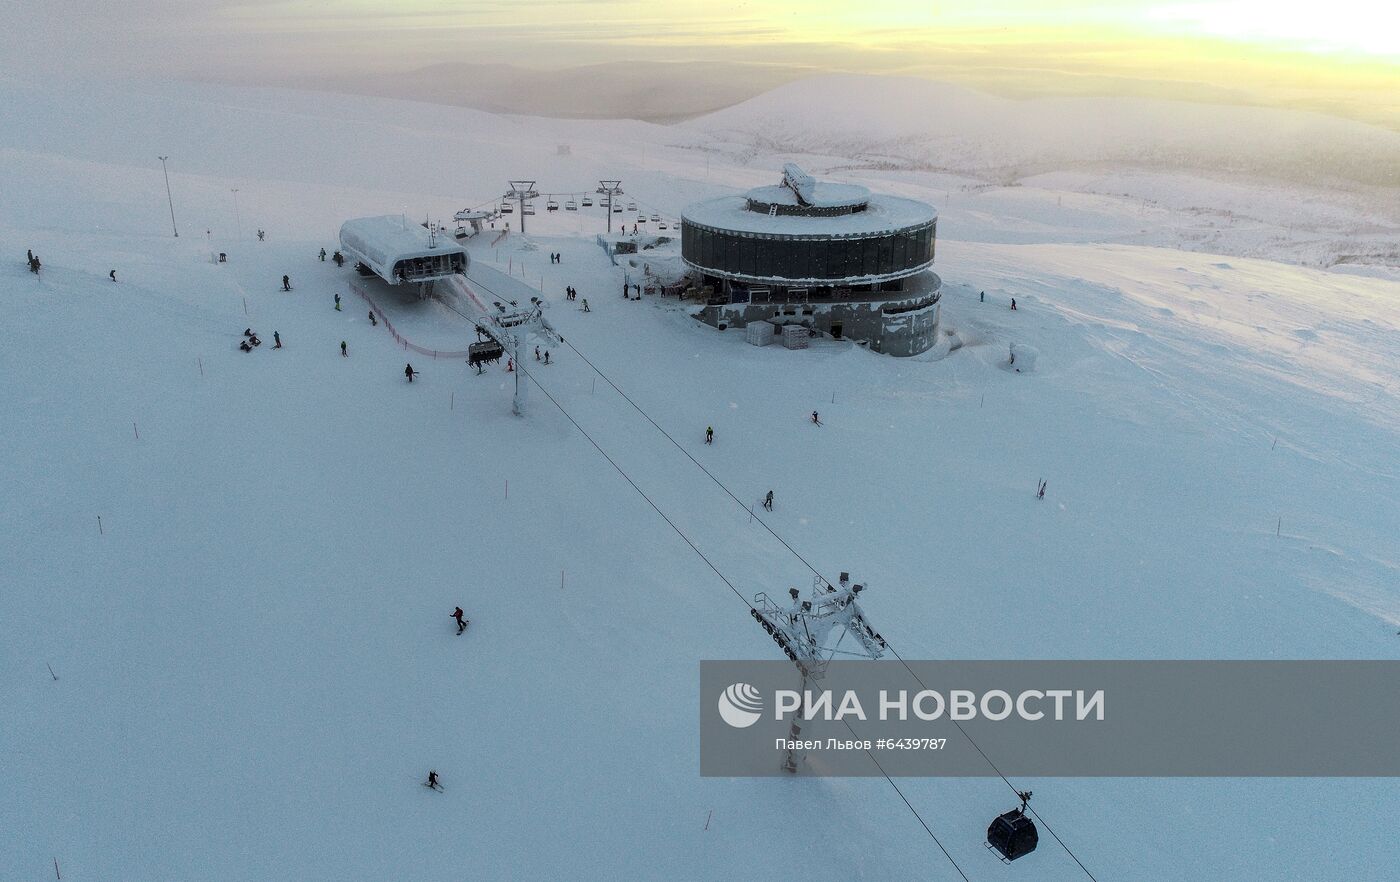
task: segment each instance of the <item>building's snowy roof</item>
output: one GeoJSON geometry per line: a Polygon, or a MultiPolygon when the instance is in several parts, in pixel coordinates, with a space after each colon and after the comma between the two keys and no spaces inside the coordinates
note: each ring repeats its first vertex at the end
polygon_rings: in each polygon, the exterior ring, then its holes
{"type": "Polygon", "coordinates": [[[800,202],[798,192],[786,185],[769,185],[752,188],[747,194],[748,198],[760,203],[793,206],[803,204],[818,208],[850,207],[863,204],[872,196],[868,189],[860,185],[820,182],[814,182],[803,186],[800,202]]]}
{"type": "Polygon", "coordinates": [[[402,215],[388,215],[347,220],[342,226],[340,236],[342,244],[352,248],[371,259],[374,263],[389,267],[399,260],[460,252],[465,254],[465,250],[448,235],[437,233],[435,245],[430,245],[430,231],[417,223],[407,222],[402,215]]]}
{"type": "MultiPolygon", "coordinates": [[[[883,195],[870,195],[866,211],[828,216],[771,215],[749,210],[747,197],[738,195],[721,197],[691,204],[682,212],[682,222],[726,230],[776,236],[810,237],[856,237],[880,234],[931,223],[937,218],[937,210],[925,203],[905,198],[883,195]]],[[[785,193],[790,205],[796,203],[792,190],[779,186],[758,188],[765,192],[770,190],[785,193]]],[[[813,196],[819,199],[825,187],[842,188],[855,185],[815,184],[813,196]]]]}

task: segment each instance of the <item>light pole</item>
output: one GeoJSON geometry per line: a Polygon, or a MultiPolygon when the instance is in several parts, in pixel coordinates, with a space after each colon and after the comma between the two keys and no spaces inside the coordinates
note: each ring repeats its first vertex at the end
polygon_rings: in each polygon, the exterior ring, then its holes
{"type": "Polygon", "coordinates": [[[174,237],[178,238],[178,231],[173,210],[173,199],[171,192],[168,175],[168,170],[166,163],[169,157],[167,156],[160,156],[158,157],[162,164],[165,181],[174,237]]]}
{"type": "Polygon", "coordinates": [[[237,196],[239,189],[237,188],[231,188],[231,193],[233,194],[233,198],[237,228],[237,237],[241,242],[241,217],[239,212],[237,196]]]}

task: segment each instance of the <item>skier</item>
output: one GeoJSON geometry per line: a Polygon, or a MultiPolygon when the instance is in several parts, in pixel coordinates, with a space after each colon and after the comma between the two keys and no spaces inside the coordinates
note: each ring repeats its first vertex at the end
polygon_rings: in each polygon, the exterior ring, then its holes
{"type": "Polygon", "coordinates": [[[537,345],[535,348],[535,357],[536,361],[541,361],[541,355],[539,346],[537,345]]]}
{"type": "Polygon", "coordinates": [[[416,373],[410,364],[406,364],[404,373],[410,383],[412,384],[415,373],[416,373]]]}
{"type": "Polygon", "coordinates": [[[334,296],[334,307],[336,311],[341,311],[341,297],[337,292],[334,296]]]}
{"type": "Polygon", "coordinates": [[[109,271],[109,277],[113,283],[117,281],[115,274],[115,270],[113,269],[109,271]]]}
{"type": "Polygon", "coordinates": [[[545,350],[543,362],[546,365],[550,364],[550,355],[549,350],[545,350]]]}
{"type": "Polygon", "coordinates": [[[1017,309],[1015,297],[1011,299],[1010,310],[1014,311],[1018,310],[1017,309]]]}
{"type": "Polygon", "coordinates": [[[582,302],[582,312],[591,312],[588,302],[585,297],[582,302]]]}
{"type": "Polygon", "coordinates": [[[34,255],[31,249],[27,249],[27,262],[32,263],[34,259],[34,255]]]}
{"type": "Polygon", "coordinates": [[[250,337],[254,336],[254,332],[251,331],[251,328],[246,328],[242,335],[245,337],[250,337]]]}
{"type": "Polygon", "coordinates": [[[327,255],[327,251],[322,247],[319,251],[319,258],[321,262],[325,262],[327,255]]]}
{"type": "Polygon", "coordinates": [[[513,358],[508,358],[508,363],[507,372],[514,372],[513,362],[513,358]]]}
{"type": "Polygon", "coordinates": [[[341,340],[340,347],[342,357],[348,357],[347,346],[346,341],[341,340]]]}
{"type": "Polygon", "coordinates": [[[368,317],[372,325],[373,326],[377,326],[377,320],[372,310],[368,312],[368,317]]]}
{"type": "Polygon", "coordinates": [[[458,628],[457,634],[460,635],[465,629],[469,621],[464,619],[464,614],[462,609],[459,606],[454,609],[452,616],[456,621],[458,628]]]}
{"type": "Polygon", "coordinates": [[[290,283],[289,276],[284,274],[282,280],[283,288],[284,292],[289,292],[291,289],[290,283]]]}
{"type": "Polygon", "coordinates": [[[341,252],[337,250],[333,255],[333,258],[332,258],[338,267],[343,266],[344,258],[341,252]]]}
{"type": "Polygon", "coordinates": [[[768,490],[763,505],[765,509],[771,512],[773,510],[774,496],[774,491],[768,490]]]}
{"type": "Polygon", "coordinates": [[[821,421],[820,421],[818,412],[814,410],[811,415],[812,422],[818,426],[822,425],[821,421]]]}
{"type": "Polygon", "coordinates": [[[437,773],[433,770],[430,770],[427,781],[424,782],[424,786],[428,786],[432,789],[440,792],[444,790],[438,779],[437,773]]]}
{"type": "Polygon", "coordinates": [[[248,338],[247,342],[254,347],[260,346],[261,342],[259,338],[254,334],[248,338]]]}
{"type": "Polygon", "coordinates": [[[981,291],[979,294],[979,302],[985,302],[985,291],[981,291]]]}
{"type": "Polygon", "coordinates": [[[274,349],[278,349],[282,348],[282,344],[280,338],[280,334],[278,331],[274,331],[274,349]]]}
{"type": "Polygon", "coordinates": [[[246,338],[241,342],[239,347],[241,351],[246,352],[251,352],[252,348],[249,344],[248,338],[247,340],[246,338]]]}
{"type": "Polygon", "coordinates": [[[41,265],[40,259],[36,256],[31,256],[29,263],[30,271],[36,275],[40,273],[41,265]]]}
{"type": "Polygon", "coordinates": [[[624,299],[629,299],[629,295],[630,285],[625,280],[622,288],[622,292],[624,299]]]}
{"type": "Polygon", "coordinates": [[[260,229],[257,232],[257,238],[259,242],[264,241],[265,237],[265,231],[260,229]]]}
{"type": "Polygon", "coordinates": [[[1046,489],[1048,482],[1042,479],[1039,484],[1037,492],[1037,499],[1043,499],[1045,494],[1046,489]]]}
{"type": "Polygon", "coordinates": [[[707,445],[712,444],[714,432],[712,427],[707,427],[706,433],[706,437],[705,442],[707,445]]]}

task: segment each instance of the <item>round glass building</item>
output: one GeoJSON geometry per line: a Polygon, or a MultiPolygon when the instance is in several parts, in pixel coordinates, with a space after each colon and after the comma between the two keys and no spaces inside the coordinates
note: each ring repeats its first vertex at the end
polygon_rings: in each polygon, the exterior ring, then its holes
{"type": "Polygon", "coordinates": [[[682,257],[697,277],[707,307],[698,317],[722,328],[766,319],[777,325],[799,323],[838,338],[852,338],[890,354],[914,354],[930,347],[935,340],[941,280],[928,269],[934,261],[937,213],[932,206],[915,200],[879,194],[857,185],[817,182],[795,165],[787,164],[781,184],[757,187],[742,195],[721,197],[692,204],[682,213],[682,257]],[[884,315],[904,317],[885,322],[884,315]]]}

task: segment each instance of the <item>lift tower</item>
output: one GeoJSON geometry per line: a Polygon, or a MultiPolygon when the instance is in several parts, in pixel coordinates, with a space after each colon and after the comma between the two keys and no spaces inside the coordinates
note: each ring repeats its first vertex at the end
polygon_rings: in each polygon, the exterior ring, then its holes
{"type": "Polygon", "coordinates": [[[608,232],[612,233],[612,225],[613,201],[615,197],[623,194],[620,184],[620,180],[599,180],[600,185],[595,192],[604,196],[608,220],[608,232]]]}
{"type": "Polygon", "coordinates": [[[526,226],[525,221],[525,204],[527,200],[537,198],[540,194],[534,189],[536,181],[531,180],[512,180],[508,182],[510,189],[503,197],[507,199],[517,199],[520,209],[520,231],[524,235],[526,226]]]}

